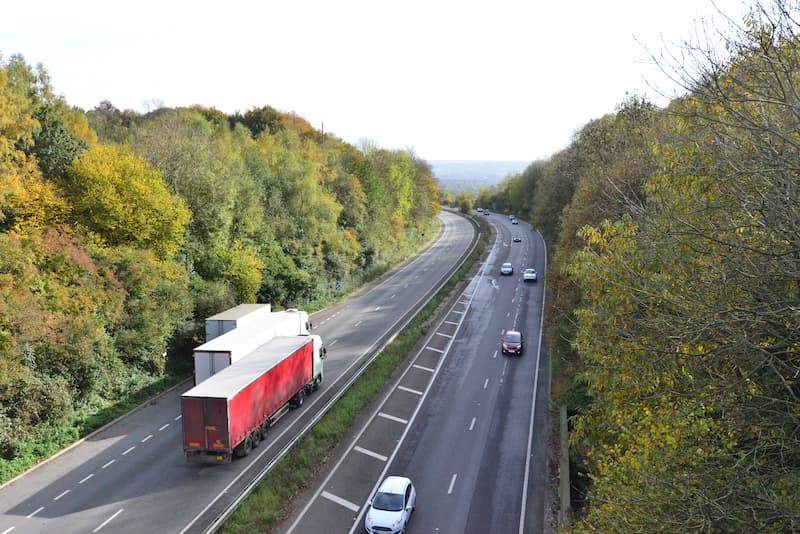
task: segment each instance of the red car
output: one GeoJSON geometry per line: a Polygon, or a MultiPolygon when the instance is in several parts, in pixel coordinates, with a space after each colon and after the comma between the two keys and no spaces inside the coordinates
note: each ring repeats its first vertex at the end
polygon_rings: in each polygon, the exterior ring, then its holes
{"type": "Polygon", "coordinates": [[[501,350],[503,354],[517,355],[521,356],[523,352],[523,337],[521,332],[513,330],[507,330],[503,336],[501,342],[501,350]]]}

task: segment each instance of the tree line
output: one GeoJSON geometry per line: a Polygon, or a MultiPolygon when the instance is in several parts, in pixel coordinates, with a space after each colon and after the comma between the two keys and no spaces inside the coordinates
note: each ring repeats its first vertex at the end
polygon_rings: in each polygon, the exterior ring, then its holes
{"type": "Polygon", "coordinates": [[[186,374],[191,367],[191,349],[202,341],[202,320],[241,302],[267,302],[280,307],[318,308],[356,287],[408,256],[437,231],[438,191],[429,164],[410,151],[385,150],[365,143],[359,148],[315,129],[304,118],[266,106],[232,114],[198,106],[138,113],[103,102],[88,112],[70,105],[54,91],[45,68],[29,66],[19,54],[0,60],[0,427],[0,463],[13,464],[33,441],[44,441],[67,428],[73,435],[76,422],[168,373],[186,374]]]}
{"type": "Polygon", "coordinates": [[[683,62],[672,74],[687,90],[662,110],[638,95],[629,97],[615,112],[588,123],[576,133],[568,147],[491,190],[481,191],[475,203],[525,216],[544,235],[554,252],[547,279],[551,299],[546,315],[551,354],[555,367],[553,391],[556,402],[569,406],[573,462],[579,492],[574,530],[581,532],[794,532],[800,530],[800,259],[800,13],[794,3],[778,0],[754,4],[745,20],[679,51],[683,62]],[[720,40],[721,48],[706,44],[720,40]]]}

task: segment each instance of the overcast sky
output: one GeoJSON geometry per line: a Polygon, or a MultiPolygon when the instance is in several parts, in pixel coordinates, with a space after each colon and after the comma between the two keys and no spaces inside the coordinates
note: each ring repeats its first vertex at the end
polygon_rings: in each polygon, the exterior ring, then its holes
{"type": "MultiPolygon", "coordinates": [[[[710,0],[456,0],[261,0],[172,1],[40,0],[33,2],[4,2],[0,19],[0,51],[5,59],[19,52],[31,66],[41,63],[51,76],[54,89],[71,104],[88,110],[109,99],[117,108],[144,112],[158,104],[173,107],[197,104],[230,113],[267,105],[305,117],[313,125],[356,145],[365,139],[382,148],[412,150],[426,160],[537,160],[566,147],[575,131],[591,120],[610,112],[632,92],[665,105],[659,93],[673,94],[676,90],[651,62],[648,52],[677,51],[680,42],[696,34],[701,19],[714,28],[721,24],[710,0]]],[[[745,7],[742,0],[715,0],[718,8],[739,22],[745,7]]]]}

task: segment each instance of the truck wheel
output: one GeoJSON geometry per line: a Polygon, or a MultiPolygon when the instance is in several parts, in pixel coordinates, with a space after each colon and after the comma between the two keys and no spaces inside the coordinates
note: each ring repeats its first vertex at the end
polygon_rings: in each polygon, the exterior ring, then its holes
{"type": "Polygon", "coordinates": [[[301,389],[292,399],[291,404],[292,407],[297,408],[301,407],[304,403],[305,395],[305,390],[301,389]]]}
{"type": "Polygon", "coordinates": [[[251,436],[248,436],[241,444],[234,449],[234,454],[239,457],[245,457],[249,455],[252,450],[252,441],[251,436]]]}
{"type": "Polygon", "coordinates": [[[252,448],[256,448],[258,445],[262,440],[262,433],[260,427],[254,430],[251,436],[252,438],[252,448]]]}

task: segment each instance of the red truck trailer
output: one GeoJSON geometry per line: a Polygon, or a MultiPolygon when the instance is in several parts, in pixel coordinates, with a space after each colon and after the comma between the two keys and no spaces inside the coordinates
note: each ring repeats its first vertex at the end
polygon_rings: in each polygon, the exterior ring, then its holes
{"type": "Polygon", "coordinates": [[[233,455],[245,456],[260,442],[268,428],[292,405],[300,405],[307,393],[318,387],[321,379],[321,366],[325,351],[314,351],[314,336],[284,336],[274,338],[238,361],[183,394],[181,400],[183,446],[188,460],[211,463],[229,463],[233,455]]]}

